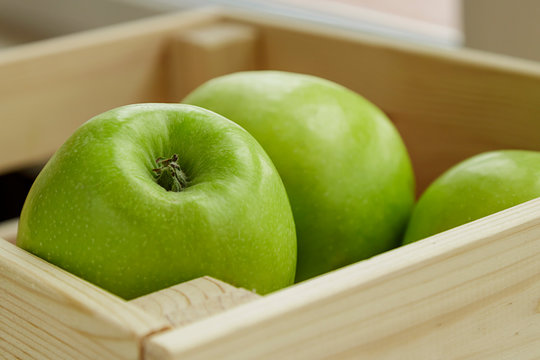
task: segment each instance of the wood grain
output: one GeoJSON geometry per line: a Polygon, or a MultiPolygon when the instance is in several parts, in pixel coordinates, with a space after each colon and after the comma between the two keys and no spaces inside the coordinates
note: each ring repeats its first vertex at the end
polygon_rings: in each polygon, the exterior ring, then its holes
{"type": "Polygon", "coordinates": [[[260,298],[260,296],[244,289],[235,287],[216,279],[207,276],[179,284],[174,286],[130,301],[133,304],[139,307],[148,313],[166,320],[173,327],[180,327],[227,310],[241,304],[260,298]]]}
{"type": "Polygon", "coordinates": [[[258,36],[255,27],[232,23],[217,23],[198,27],[182,32],[172,39],[168,63],[170,76],[169,80],[168,99],[172,102],[179,102],[191,91],[201,84],[215,77],[238,71],[253,70],[257,69],[257,40],[258,36]]]}
{"type": "Polygon", "coordinates": [[[94,359],[104,356],[108,359],[136,359],[146,335],[172,328],[177,328],[211,316],[247,302],[261,298],[256,294],[210,277],[204,277],[190,281],[125,302],[73,276],[18,248],[14,248],[1,238],[9,239],[15,244],[18,218],[0,224],[0,272],[0,286],[5,294],[0,294],[0,351],[14,358],[31,359],[94,359]],[[47,294],[19,276],[14,276],[3,269],[15,267],[26,276],[34,276],[42,285],[47,287],[47,294]],[[74,285],[78,286],[85,297],[90,295],[94,301],[87,301],[71,291],[74,285]],[[104,318],[89,321],[88,316],[104,318]],[[56,322],[58,316],[70,318],[56,322]],[[81,307],[75,315],[73,307],[81,307]],[[53,276],[42,275],[41,270],[53,276]],[[43,313],[44,305],[49,309],[43,313]],[[97,310],[95,301],[99,302],[97,310]]]}
{"type": "Polygon", "coordinates": [[[141,339],[149,334],[169,328],[168,324],[161,319],[146,313],[135,306],[56,267],[0,238],[0,354],[4,357],[22,359],[139,359],[141,339]]]}
{"type": "Polygon", "coordinates": [[[158,360],[187,359],[359,359],[536,359],[540,357],[540,326],[538,308],[540,296],[540,198],[508,210],[350,266],[343,269],[297,285],[194,324],[150,337],[145,348],[146,359],[158,360]]]}
{"type": "Polygon", "coordinates": [[[260,38],[261,65],[263,69],[281,70],[312,74],[332,80],[361,94],[383,109],[398,128],[410,153],[417,177],[419,193],[442,172],[458,162],[480,152],[504,148],[516,148],[540,150],[540,95],[540,64],[467,50],[458,51],[434,49],[323,26],[303,23],[293,23],[278,19],[249,16],[243,13],[229,12],[230,19],[257,27],[260,38]]]}
{"type": "Polygon", "coordinates": [[[194,26],[214,22],[219,16],[214,9],[204,9],[185,13],[163,16],[135,22],[15,47],[0,52],[0,133],[2,137],[0,144],[0,173],[32,164],[48,158],[83,122],[100,113],[125,104],[145,102],[166,102],[167,74],[166,60],[171,36],[194,26]]]}

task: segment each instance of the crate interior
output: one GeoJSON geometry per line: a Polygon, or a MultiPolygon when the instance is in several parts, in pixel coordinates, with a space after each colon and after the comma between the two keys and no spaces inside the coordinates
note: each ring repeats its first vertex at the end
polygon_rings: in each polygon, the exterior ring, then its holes
{"type": "Polygon", "coordinates": [[[269,69],[299,72],[320,76],[342,84],[363,95],[385,111],[398,128],[409,150],[416,173],[418,193],[422,191],[437,175],[464,158],[483,151],[506,148],[540,149],[538,138],[540,107],[540,67],[521,61],[481,55],[466,51],[456,52],[416,48],[391,41],[304,24],[300,25],[266,20],[202,12],[185,18],[175,15],[107,28],[20,47],[18,53],[12,49],[0,52],[0,115],[2,119],[0,126],[0,173],[6,173],[44,162],[79,125],[94,115],[120,105],[139,102],[175,102],[200,83],[214,76],[238,70],[269,69]],[[223,22],[247,25],[246,29],[226,34],[209,32],[207,28],[223,22]],[[178,55],[173,56],[176,46],[178,55]]]}
{"type": "Polygon", "coordinates": [[[454,52],[416,48],[380,39],[336,32],[326,32],[322,29],[303,29],[265,25],[259,27],[261,33],[260,40],[261,68],[309,73],[335,81],[356,91],[382,108],[398,128],[411,155],[417,179],[419,193],[437,176],[452,165],[472,155],[489,150],[513,148],[540,150],[538,137],[540,110],[540,66],[530,63],[508,60],[470,51],[454,52]]]}

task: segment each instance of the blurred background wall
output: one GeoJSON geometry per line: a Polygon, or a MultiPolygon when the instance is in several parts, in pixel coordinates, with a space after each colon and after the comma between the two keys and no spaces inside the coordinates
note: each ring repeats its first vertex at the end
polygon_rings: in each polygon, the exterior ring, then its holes
{"type": "Polygon", "coordinates": [[[141,18],[172,11],[179,11],[202,6],[220,6],[228,8],[299,19],[392,37],[433,46],[456,47],[467,47],[540,61],[540,46],[538,40],[540,33],[540,1],[536,0],[325,0],[92,0],[0,0],[0,47],[4,47],[141,18]]]}
{"type": "Polygon", "coordinates": [[[208,6],[220,6],[228,8],[299,19],[341,27],[439,46],[456,46],[462,44],[461,21],[461,0],[285,0],[110,0],[0,0],[0,44],[10,45],[108,25],[171,11],[179,11],[195,7],[208,6]]]}

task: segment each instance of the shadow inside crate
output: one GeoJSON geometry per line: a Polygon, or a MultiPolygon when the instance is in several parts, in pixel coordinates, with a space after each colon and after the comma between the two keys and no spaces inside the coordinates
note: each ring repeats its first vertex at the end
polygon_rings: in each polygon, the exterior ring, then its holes
{"type": "Polygon", "coordinates": [[[0,199],[2,199],[2,205],[0,208],[0,222],[2,222],[19,216],[23,206],[24,202],[33,182],[40,169],[32,168],[25,169],[0,175],[0,199]]]}

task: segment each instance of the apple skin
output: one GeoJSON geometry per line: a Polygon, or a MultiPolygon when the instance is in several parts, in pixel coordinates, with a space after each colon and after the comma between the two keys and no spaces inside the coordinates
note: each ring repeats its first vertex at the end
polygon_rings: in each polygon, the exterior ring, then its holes
{"type": "Polygon", "coordinates": [[[283,180],[292,206],[298,241],[298,259],[296,281],[301,281],[372,256],[398,246],[414,202],[414,179],[409,157],[399,134],[383,112],[357,94],[335,83],[313,76],[275,71],[255,71],[231,74],[208,81],[186,97],[183,102],[203,107],[216,112],[239,124],[254,136],[271,158],[283,180]]]}
{"type": "Polygon", "coordinates": [[[412,214],[404,239],[404,245],[464,224],[535,198],[540,196],[540,152],[520,150],[499,150],[480,154],[472,157],[456,165],[443,174],[431,184],[420,198],[412,214]]]}
{"type": "Polygon", "coordinates": [[[19,224],[18,245],[23,248],[125,299],[131,299],[185,281],[206,275],[264,294],[285,287],[294,281],[296,261],[296,236],[291,210],[283,184],[269,158],[257,142],[242,128],[217,114],[193,106],[177,104],[140,104],[117,108],[95,117],[80,127],[54,155],[36,179],[24,205],[19,224]],[[179,163],[189,179],[188,187],[179,192],[167,191],[156,183],[152,169],[156,167],[156,157],[169,157],[174,153],[179,154],[179,163]]]}

